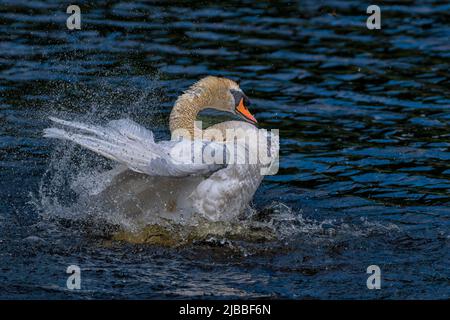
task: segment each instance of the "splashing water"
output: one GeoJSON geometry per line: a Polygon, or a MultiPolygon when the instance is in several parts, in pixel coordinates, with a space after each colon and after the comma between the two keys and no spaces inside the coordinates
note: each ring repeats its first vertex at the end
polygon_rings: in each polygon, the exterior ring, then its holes
{"type": "MultiPolygon", "coordinates": [[[[189,217],[179,216],[168,218],[160,215],[140,203],[132,187],[122,194],[120,187],[112,192],[105,192],[126,169],[67,141],[57,141],[51,155],[48,167],[40,182],[38,194],[33,195],[32,202],[45,220],[78,222],[91,229],[101,224],[103,230],[114,230],[116,239],[134,242],[169,243],[183,243],[201,239],[224,238],[254,240],[270,240],[284,237],[296,231],[294,222],[299,216],[295,214],[287,207],[281,204],[267,209],[272,211],[273,220],[267,221],[260,220],[256,210],[249,207],[246,213],[234,221],[211,222],[197,216],[189,217]]],[[[162,97],[158,92],[160,85],[157,74],[155,77],[147,81],[144,87],[131,83],[118,85],[110,82],[100,82],[100,88],[77,85],[73,89],[82,100],[68,101],[66,92],[63,99],[54,91],[54,98],[48,110],[59,110],[41,114],[44,119],[53,116],[96,124],[122,118],[131,118],[155,131],[164,125],[158,117],[162,97]],[[63,112],[67,109],[81,111],[75,114],[63,112]]],[[[145,176],[139,175],[140,183],[151,183],[145,176]]]]}
{"type": "MultiPolygon", "coordinates": [[[[164,217],[141,204],[131,188],[126,194],[121,194],[121,188],[105,195],[105,191],[126,169],[69,142],[58,141],[52,153],[50,162],[41,181],[38,194],[33,196],[33,202],[45,220],[80,222],[92,234],[99,230],[93,230],[100,225],[103,231],[113,232],[112,237],[117,240],[174,245],[194,241],[223,242],[232,239],[252,241],[267,241],[287,239],[299,234],[324,233],[324,224],[333,225],[334,221],[320,222],[304,219],[301,213],[295,212],[285,204],[275,202],[260,211],[249,207],[245,214],[231,221],[212,222],[195,216],[187,218],[183,216],[164,217]]],[[[69,115],[60,111],[57,116],[95,123],[126,117],[138,119],[140,123],[145,119],[145,124],[154,129],[161,125],[157,112],[160,104],[160,97],[157,92],[158,80],[155,76],[143,90],[133,89],[131,84],[117,88],[109,83],[102,83],[100,88],[81,88],[83,100],[78,102],[76,110],[83,109],[84,115],[69,115]]],[[[57,98],[51,109],[64,109],[66,101],[57,98]]],[[[145,178],[141,177],[141,183],[152,183],[145,178]]],[[[55,116],[53,112],[42,116],[55,116]]],[[[326,232],[333,232],[330,226],[326,232]]]]}
{"type": "MultiPolygon", "coordinates": [[[[64,219],[95,219],[109,222],[129,230],[136,230],[137,226],[133,225],[133,221],[126,219],[126,215],[110,206],[110,210],[106,211],[105,203],[89,201],[92,196],[98,194],[109,185],[116,175],[124,170],[114,163],[79,147],[69,142],[57,141],[51,155],[48,167],[40,182],[38,194],[33,195],[33,204],[40,210],[42,218],[49,219],[57,218],[64,219]]],[[[159,105],[158,78],[156,74],[151,80],[147,79],[144,87],[129,83],[119,87],[110,83],[102,82],[99,88],[90,88],[79,85],[73,90],[81,92],[82,101],[77,101],[77,106],[70,105],[69,109],[83,111],[75,115],[60,111],[56,115],[62,118],[76,119],[83,122],[100,123],[114,119],[127,118],[136,118],[141,123],[157,130],[160,122],[158,111],[159,105]]],[[[55,100],[51,102],[50,110],[65,110],[68,105],[74,102],[60,99],[55,92],[55,100]]],[[[41,117],[55,116],[55,112],[53,111],[48,113],[43,113],[41,117]]]]}

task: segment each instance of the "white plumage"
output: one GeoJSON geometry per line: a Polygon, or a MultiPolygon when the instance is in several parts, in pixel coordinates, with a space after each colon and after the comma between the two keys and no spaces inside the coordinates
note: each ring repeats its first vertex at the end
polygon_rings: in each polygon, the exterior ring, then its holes
{"type": "MultiPolygon", "coordinates": [[[[173,158],[173,154],[180,155],[174,149],[190,148],[194,146],[202,149],[206,147],[212,148],[214,152],[227,152],[228,144],[216,142],[187,140],[154,142],[153,133],[129,119],[116,120],[109,122],[105,127],[63,120],[52,117],[52,121],[62,128],[51,127],[44,130],[44,137],[55,138],[72,141],[107,158],[122,164],[127,168],[142,175],[133,174],[124,170],[115,171],[117,175],[107,187],[102,192],[108,191],[110,197],[114,196],[117,203],[118,193],[131,194],[145,204],[141,203],[140,208],[148,208],[160,216],[171,216],[175,214],[184,214],[190,216],[195,213],[200,214],[204,217],[216,221],[234,217],[245,209],[261,181],[260,164],[214,164],[196,163],[192,157],[173,158]],[[118,177],[121,182],[117,185],[118,177]],[[126,185],[127,191],[123,189],[126,185]]],[[[239,122],[243,127],[251,128],[252,126],[243,122],[239,122]]],[[[127,202],[126,197],[121,203],[127,202]]],[[[130,204],[128,208],[135,207],[130,204]]]]}
{"type": "MultiPolygon", "coordinates": [[[[214,221],[233,219],[246,209],[262,179],[261,170],[264,164],[233,163],[196,161],[194,155],[196,151],[203,152],[207,147],[210,154],[228,155],[235,141],[216,141],[183,139],[155,142],[153,133],[129,119],[114,120],[103,126],[91,125],[74,121],[67,121],[56,118],[50,118],[58,126],[43,130],[45,137],[69,140],[122,165],[107,174],[109,183],[93,189],[90,201],[109,200],[109,204],[123,211],[128,216],[145,223],[151,218],[156,216],[164,218],[187,219],[195,215],[214,221]],[[195,150],[188,154],[182,150],[195,150]]],[[[235,113],[234,108],[238,104],[230,93],[230,88],[234,90],[234,94],[243,94],[236,83],[224,78],[207,77],[195,84],[194,88],[202,87],[203,94],[217,94],[217,96],[193,96],[189,90],[178,99],[171,116],[171,129],[187,127],[190,131],[194,130],[193,123],[199,110],[219,104],[221,110],[229,108],[229,112],[235,113]]],[[[227,121],[208,128],[223,131],[230,129],[242,129],[259,132],[254,125],[240,121],[227,121]]],[[[252,153],[246,141],[240,141],[240,147],[252,153]]],[[[277,146],[271,146],[271,155],[277,146]]],[[[240,108],[244,108],[240,99],[240,108]]],[[[240,109],[247,113],[248,109],[240,109]]]]}
{"type": "Polygon", "coordinates": [[[184,150],[195,147],[200,148],[207,146],[219,152],[223,152],[226,145],[207,141],[193,141],[184,139],[177,141],[166,141],[155,143],[153,133],[129,119],[124,119],[111,121],[104,127],[85,124],[79,122],[65,121],[51,116],[52,121],[63,126],[63,129],[57,128],[50,128],[44,129],[44,136],[50,138],[65,139],[76,143],[107,158],[126,165],[131,170],[153,176],[183,176],[204,174],[211,173],[224,165],[217,164],[207,164],[195,162],[193,158],[182,157],[186,153],[177,153],[173,150],[184,150]],[[175,159],[173,155],[180,155],[175,159]]]}

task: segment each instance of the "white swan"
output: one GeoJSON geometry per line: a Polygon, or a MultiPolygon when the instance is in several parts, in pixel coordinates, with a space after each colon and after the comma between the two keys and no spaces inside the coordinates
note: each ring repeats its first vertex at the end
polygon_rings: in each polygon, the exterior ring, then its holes
{"type": "MultiPolygon", "coordinates": [[[[50,119],[60,127],[48,128],[43,131],[45,137],[69,140],[108,158],[121,163],[121,167],[108,173],[113,182],[93,192],[92,196],[110,197],[115,205],[120,204],[122,209],[128,211],[128,215],[142,217],[156,215],[166,218],[177,217],[189,218],[194,213],[213,221],[229,220],[243,212],[250,202],[262,179],[261,169],[268,163],[223,163],[219,161],[206,163],[194,161],[193,156],[178,156],[176,151],[190,149],[194,143],[202,150],[209,149],[212,155],[230,152],[230,142],[236,143],[236,138],[232,141],[226,139],[226,129],[241,129],[252,132],[260,131],[254,126],[256,120],[247,109],[249,100],[235,81],[224,78],[208,76],[195,83],[177,99],[170,116],[171,140],[155,143],[152,132],[128,119],[110,121],[106,126],[98,126],[52,118],[50,119]],[[239,115],[247,121],[226,121],[202,130],[195,123],[198,112],[207,108],[211,108],[239,115]],[[198,135],[203,136],[200,141],[191,138],[198,135]]],[[[271,156],[277,155],[278,143],[274,143],[268,148],[271,156]]],[[[244,145],[247,151],[249,140],[244,145]]]]}

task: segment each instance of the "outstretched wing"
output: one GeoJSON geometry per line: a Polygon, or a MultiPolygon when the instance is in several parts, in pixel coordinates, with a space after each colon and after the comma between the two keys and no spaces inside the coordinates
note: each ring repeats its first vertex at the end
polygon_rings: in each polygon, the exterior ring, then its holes
{"type": "Polygon", "coordinates": [[[48,128],[44,130],[44,137],[68,140],[76,143],[107,158],[126,165],[131,170],[153,176],[169,176],[180,177],[192,175],[209,175],[226,165],[209,161],[205,163],[194,156],[195,151],[191,153],[186,151],[193,150],[201,151],[208,147],[211,153],[221,153],[226,152],[226,146],[220,143],[205,141],[195,141],[188,140],[155,142],[153,133],[131,120],[125,119],[111,121],[105,126],[97,126],[74,121],[67,121],[52,117],[50,119],[62,128],[48,128]]]}

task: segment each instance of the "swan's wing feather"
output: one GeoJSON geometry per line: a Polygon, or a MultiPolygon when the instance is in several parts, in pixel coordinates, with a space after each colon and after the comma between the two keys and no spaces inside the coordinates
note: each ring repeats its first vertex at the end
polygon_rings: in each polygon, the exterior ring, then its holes
{"type": "Polygon", "coordinates": [[[44,137],[68,140],[76,143],[107,158],[126,165],[131,170],[153,176],[173,176],[180,177],[192,175],[208,175],[225,166],[219,163],[204,163],[196,161],[189,153],[180,152],[180,150],[191,150],[195,148],[211,148],[212,152],[224,152],[225,145],[218,143],[203,141],[194,142],[189,140],[173,141],[167,141],[155,143],[153,133],[129,119],[124,119],[111,121],[105,126],[90,125],[74,121],[67,121],[52,117],[51,120],[63,128],[48,128],[44,130],[44,137]]]}
{"type": "Polygon", "coordinates": [[[139,140],[143,142],[148,141],[154,142],[154,138],[153,133],[142,126],[129,119],[121,119],[119,120],[113,120],[108,123],[108,127],[114,128],[122,134],[133,140],[139,140]]]}

